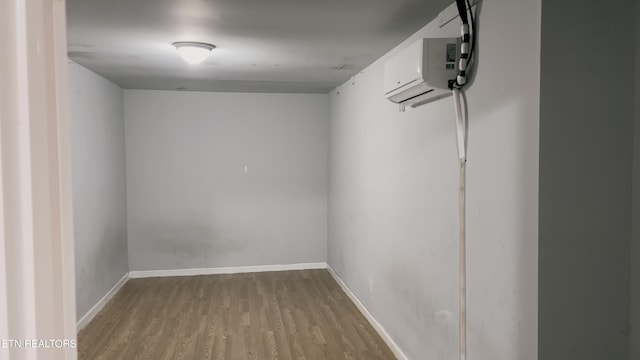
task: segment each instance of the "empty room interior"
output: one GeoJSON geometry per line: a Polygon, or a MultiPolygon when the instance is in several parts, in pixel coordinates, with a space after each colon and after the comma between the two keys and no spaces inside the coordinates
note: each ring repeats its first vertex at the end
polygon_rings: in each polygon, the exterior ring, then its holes
{"type": "MultiPolygon", "coordinates": [[[[639,360],[640,352],[640,1],[462,0],[312,0],[142,0],[132,1],[66,0],[70,144],[78,359],[302,359],[639,360]]],[[[20,360],[20,349],[9,350],[20,360]]]]}

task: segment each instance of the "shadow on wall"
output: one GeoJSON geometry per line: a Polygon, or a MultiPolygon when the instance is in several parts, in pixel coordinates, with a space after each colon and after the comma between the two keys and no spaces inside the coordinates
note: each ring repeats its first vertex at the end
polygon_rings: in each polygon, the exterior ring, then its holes
{"type": "MultiPolygon", "coordinates": [[[[165,221],[155,223],[147,223],[133,227],[140,240],[144,240],[145,249],[154,251],[148,256],[159,257],[167,257],[178,260],[183,259],[200,260],[204,263],[217,258],[223,258],[230,254],[244,251],[249,245],[248,237],[238,237],[232,238],[208,224],[192,223],[181,223],[169,224],[165,221]]],[[[191,267],[188,263],[183,266],[191,267]]]]}

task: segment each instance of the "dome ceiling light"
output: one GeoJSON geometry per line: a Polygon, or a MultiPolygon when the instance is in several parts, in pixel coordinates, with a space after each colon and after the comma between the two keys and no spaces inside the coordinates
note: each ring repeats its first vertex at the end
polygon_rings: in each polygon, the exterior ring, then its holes
{"type": "Polygon", "coordinates": [[[216,46],[212,44],[199,42],[192,42],[182,41],[173,43],[173,45],[176,49],[181,58],[189,64],[194,65],[198,64],[202,62],[206,59],[209,54],[216,46]]]}

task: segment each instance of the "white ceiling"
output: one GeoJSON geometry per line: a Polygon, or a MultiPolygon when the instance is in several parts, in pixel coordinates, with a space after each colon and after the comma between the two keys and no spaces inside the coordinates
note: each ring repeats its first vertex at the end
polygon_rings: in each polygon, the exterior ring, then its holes
{"type": "Polygon", "coordinates": [[[125,88],[145,89],[213,91],[326,93],[358,72],[434,18],[451,0],[67,0],[69,58],[125,88]],[[190,66],[181,59],[171,44],[177,41],[195,41],[212,43],[218,46],[203,64],[190,66]]]}

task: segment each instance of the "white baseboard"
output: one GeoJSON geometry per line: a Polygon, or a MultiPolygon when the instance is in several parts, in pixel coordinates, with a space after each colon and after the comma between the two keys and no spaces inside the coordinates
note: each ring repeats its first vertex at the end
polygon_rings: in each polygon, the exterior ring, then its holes
{"type": "Polygon", "coordinates": [[[77,331],[83,329],[104,307],[108,302],[130,278],[145,278],[158,277],[226,274],[261,272],[298,270],[319,269],[327,269],[345,293],[364,316],[389,347],[396,357],[400,360],[408,360],[408,359],[384,329],[362,303],[337,274],[327,263],[321,262],[317,263],[303,263],[297,264],[275,265],[246,266],[236,267],[203,268],[183,269],[140,271],[131,271],[123,276],[81,319],[77,322],[77,331]]]}
{"type": "Polygon", "coordinates": [[[282,271],[297,270],[320,269],[326,269],[328,265],[324,262],[317,263],[304,263],[280,265],[282,264],[270,265],[249,266],[231,267],[205,268],[175,269],[163,270],[129,271],[129,278],[142,278],[159,277],[182,276],[206,275],[225,274],[247,273],[258,272],[282,271]]]}
{"type": "Polygon", "coordinates": [[[327,269],[332,276],[346,294],[361,312],[391,350],[398,360],[408,360],[407,356],[402,351],[385,330],[377,321],[357,297],[337,274],[330,265],[327,265],[327,269]]]}
{"type": "Polygon", "coordinates": [[[104,307],[108,302],[120,289],[127,281],[129,278],[129,273],[125,273],[123,277],[93,306],[87,313],[78,320],[77,325],[77,330],[78,332],[84,328],[104,307]]]}
{"type": "Polygon", "coordinates": [[[158,277],[181,276],[246,273],[257,272],[280,271],[296,270],[319,269],[327,269],[327,263],[323,262],[317,263],[301,263],[297,264],[248,266],[234,267],[204,268],[182,269],[163,270],[141,271],[131,271],[127,273],[78,321],[76,326],[78,332],[84,328],[104,307],[108,302],[130,278],[145,278],[158,277]]]}

